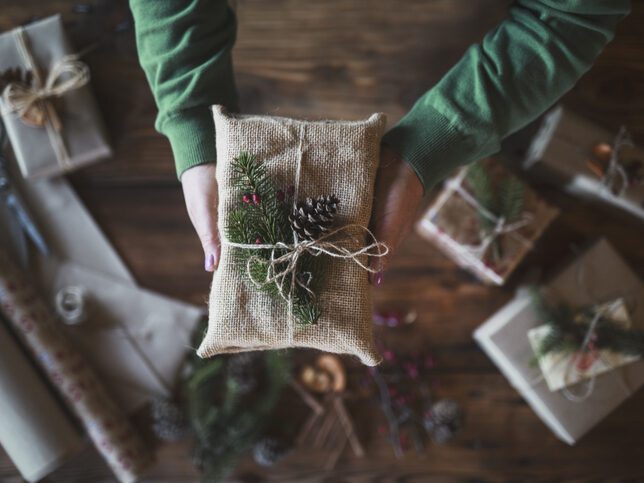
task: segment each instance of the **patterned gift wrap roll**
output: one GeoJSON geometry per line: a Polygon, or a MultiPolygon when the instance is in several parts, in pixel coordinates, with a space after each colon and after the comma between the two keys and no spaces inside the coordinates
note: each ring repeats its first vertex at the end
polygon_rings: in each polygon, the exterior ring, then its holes
{"type": "Polygon", "coordinates": [[[8,322],[0,315],[0,444],[5,450],[24,479],[30,482],[39,481],[63,463],[67,457],[73,454],[83,446],[83,441],[79,432],[29,360],[16,339],[8,328],[8,322]]]}
{"type": "Polygon", "coordinates": [[[63,396],[71,409],[80,420],[94,444],[119,480],[124,483],[135,482],[152,457],[131,425],[104,389],[97,376],[65,338],[48,308],[25,277],[4,254],[0,252],[0,310],[17,331],[54,386],[63,396]]]}

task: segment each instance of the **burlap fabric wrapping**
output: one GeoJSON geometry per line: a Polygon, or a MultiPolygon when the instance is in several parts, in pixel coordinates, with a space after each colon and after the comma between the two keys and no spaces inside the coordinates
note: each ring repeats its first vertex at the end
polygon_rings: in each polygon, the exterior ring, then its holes
{"type": "MultiPolygon", "coordinates": [[[[252,152],[267,168],[269,175],[284,185],[295,185],[299,163],[300,173],[296,190],[298,199],[333,193],[340,199],[338,216],[341,223],[368,226],[372,207],[373,190],[379,158],[380,142],[386,120],[383,114],[375,114],[365,121],[325,121],[311,122],[275,117],[228,114],[223,108],[216,105],[213,109],[216,131],[217,153],[217,176],[219,188],[219,230],[223,237],[220,264],[214,275],[209,302],[210,308],[209,327],[197,353],[202,357],[210,357],[216,354],[293,347],[308,347],[330,352],[356,355],[365,365],[375,366],[380,360],[372,335],[371,297],[367,272],[352,260],[324,257],[324,286],[315,294],[323,311],[316,324],[303,326],[293,323],[286,304],[280,303],[251,284],[244,270],[239,267],[233,252],[240,249],[226,244],[225,227],[230,212],[239,204],[238,193],[233,183],[232,160],[242,152],[252,152]]],[[[366,256],[361,256],[362,263],[367,263],[366,256]]]]}

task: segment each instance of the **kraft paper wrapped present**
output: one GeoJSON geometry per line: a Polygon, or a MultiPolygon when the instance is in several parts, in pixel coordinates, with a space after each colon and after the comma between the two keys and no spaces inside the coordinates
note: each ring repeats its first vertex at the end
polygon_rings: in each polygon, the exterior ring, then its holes
{"type": "Polygon", "coordinates": [[[457,171],[456,175],[448,179],[439,195],[419,221],[416,228],[419,234],[433,243],[461,267],[470,271],[485,283],[503,285],[557,215],[559,211],[541,199],[538,194],[493,159],[488,159],[457,171]]]}
{"type": "MultiPolygon", "coordinates": [[[[497,312],[475,331],[474,338],[543,421],[560,439],[572,445],[644,384],[644,361],[640,360],[620,366],[596,376],[590,387],[585,380],[565,391],[551,391],[538,365],[534,364],[534,355],[528,335],[529,331],[543,324],[534,306],[532,298],[527,293],[519,293],[517,297],[497,312]]],[[[644,329],[644,287],[634,272],[605,240],[599,240],[542,289],[554,301],[576,308],[580,308],[622,299],[628,309],[632,328],[644,329]]]]}
{"type": "Polygon", "coordinates": [[[625,128],[608,130],[560,106],[545,115],[538,130],[531,141],[523,162],[523,167],[547,181],[564,187],[566,192],[588,199],[598,200],[630,213],[644,220],[644,150],[633,144],[625,128]]]}
{"type": "Polygon", "coordinates": [[[28,178],[54,175],[72,170],[111,156],[112,151],[108,143],[105,129],[89,84],[89,69],[75,54],[64,31],[61,17],[56,15],[4,33],[0,35],[0,112],[23,176],[28,178]]]}

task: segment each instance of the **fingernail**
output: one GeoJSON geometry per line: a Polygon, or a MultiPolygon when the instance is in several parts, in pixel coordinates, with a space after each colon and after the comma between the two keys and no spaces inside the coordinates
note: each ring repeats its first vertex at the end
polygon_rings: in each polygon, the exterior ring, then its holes
{"type": "Polygon", "coordinates": [[[376,286],[378,287],[382,285],[384,279],[384,275],[383,272],[377,272],[374,279],[375,285],[376,286]]]}
{"type": "Polygon", "coordinates": [[[207,256],[206,254],[204,266],[205,270],[210,272],[214,270],[214,265],[215,263],[213,254],[208,254],[207,256]]]}

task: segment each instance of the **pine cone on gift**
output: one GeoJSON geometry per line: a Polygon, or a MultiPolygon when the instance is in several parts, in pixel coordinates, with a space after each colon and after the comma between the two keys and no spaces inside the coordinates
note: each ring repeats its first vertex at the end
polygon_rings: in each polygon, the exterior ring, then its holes
{"type": "Polygon", "coordinates": [[[463,414],[461,408],[454,400],[444,399],[434,403],[424,420],[425,429],[430,433],[433,440],[437,443],[441,444],[446,442],[452,438],[455,434],[463,426],[463,414]]]}
{"type": "Polygon", "coordinates": [[[289,220],[292,228],[300,240],[315,240],[329,230],[333,223],[339,201],[335,195],[321,195],[316,199],[308,198],[303,202],[298,202],[293,212],[289,216],[289,220]]]}

